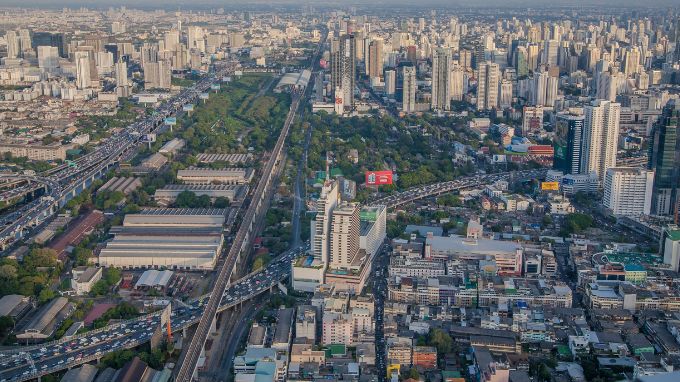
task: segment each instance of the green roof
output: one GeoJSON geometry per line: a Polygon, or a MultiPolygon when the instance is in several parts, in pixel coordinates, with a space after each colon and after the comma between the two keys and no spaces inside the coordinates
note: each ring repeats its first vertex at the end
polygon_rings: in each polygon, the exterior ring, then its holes
{"type": "Polygon", "coordinates": [[[638,272],[645,271],[645,269],[642,265],[638,264],[626,264],[624,267],[625,271],[634,272],[638,272]]]}
{"type": "Polygon", "coordinates": [[[566,345],[558,345],[557,347],[557,351],[559,355],[566,356],[570,356],[571,354],[570,348],[566,345]]]}
{"type": "Polygon", "coordinates": [[[666,231],[669,238],[674,241],[680,241],[680,230],[668,230],[666,231]]]}
{"type": "Polygon", "coordinates": [[[327,351],[331,353],[330,354],[331,356],[336,355],[345,355],[346,353],[346,345],[344,344],[331,344],[327,346],[327,351]]]}

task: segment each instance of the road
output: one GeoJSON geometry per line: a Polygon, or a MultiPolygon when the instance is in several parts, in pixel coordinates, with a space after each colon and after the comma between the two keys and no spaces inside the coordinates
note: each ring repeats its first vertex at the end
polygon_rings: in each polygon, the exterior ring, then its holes
{"type": "Polygon", "coordinates": [[[59,186],[58,191],[52,195],[38,199],[21,211],[21,215],[4,226],[0,228],[0,248],[4,248],[14,240],[28,232],[53,215],[60,206],[60,202],[69,199],[80,192],[89,181],[99,177],[110,167],[122,160],[129,160],[136,152],[144,135],[155,132],[163,127],[165,118],[181,113],[184,105],[197,102],[200,94],[209,89],[212,84],[218,81],[225,75],[232,73],[236,67],[234,62],[228,64],[213,74],[208,75],[191,87],[184,90],[158,107],[153,114],[135,122],[107,140],[93,151],[76,160],[75,166],[61,165],[40,175],[45,182],[56,182],[59,186]]]}
{"type": "MultiPolygon", "coordinates": [[[[274,179],[276,167],[284,165],[280,161],[285,154],[284,149],[290,127],[296,115],[302,96],[296,92],[292,92],[292,99],[291,106],[280,135],[262,174],[242,222],[229,250],[224,263],[218,272],[214,290],[220,293],[225,290],[238,259],[242,252],[252,241],[252,229],[261,214],[266,213],[265,208],[259,208],[267,204],[265,199],[274,183],[274,179]]],[[[192,381],[199,357],[209,333],[212,322],[215,318],[220,301],[219,295],[211,295],[207,303],[195,333],[185,351],[180,359],[175,381],[192,381]]],[[[318,61],[327,33],[325,32],[314,54],[312,62],[318,61]]]]}
{"type": "Polygon", "coordinates": [[[375,302],[375,343],[376,365],[378,372],[378,380],[382,381],[386,380],[386,365],[387,359],[386,346],[384,334],[384,304],[387,297],[387,276],[389,261],[389,254],[392,250],[388,245],[384,245],[375,257],[372,270],[372,274],[376,276],[372,278],[372,285],[375,302]]]}

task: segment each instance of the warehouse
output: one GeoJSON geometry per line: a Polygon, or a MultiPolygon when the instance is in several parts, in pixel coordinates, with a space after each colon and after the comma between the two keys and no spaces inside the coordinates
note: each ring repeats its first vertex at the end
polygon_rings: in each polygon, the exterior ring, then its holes
{"type": "Polygon", "coordinates": [[[177,179],[187,184],[212,184],[216,183],[227,184],[249,184],[254,175],[254,170],[251,168],[230,168],[214,169],[206,168],[190,167],[190,168],[177,171],[177,179]]]}
{"type": "Polygon", "coordinates": [[[161,209],[146,209],[137,214],[128,214],[125,218],[122,226],[112,228],[111,232],[114,236],[101,251],[99,257],[99,265],[106,267],[152,269],[212,270],[222,248],[223,236],[223,228],[228,210],[224,209],[161,209]]]}
{"type": "Polygon", "coordinates": [[[199,185],[184,185],[172,184],[156,190],[154,196],[154,200],[160,205],[168,205],[174,202],[179,194],[185,191],[191,192],[198,196],[208,195],[213,203],[217,198],[222,197],[228,199],[231,204],[236,205],[242,203],[248,192],[248,185],[217,185],[213,184],[199,185]]]}
{"type": "Polygon", "coordinates": [[[44,340],[48,338],[54,333],[61,323],[75,311],[75,307],[69,302],[67,298],[61,297],[57,297],[45,305],[23,325],[21,325],[21,329],[17,331],[17,340],[44,340]]]}

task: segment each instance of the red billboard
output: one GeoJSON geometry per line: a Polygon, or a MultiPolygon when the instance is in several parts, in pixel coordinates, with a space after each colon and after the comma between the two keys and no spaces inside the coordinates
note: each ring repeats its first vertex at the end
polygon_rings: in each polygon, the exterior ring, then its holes
{"type": "Polygon", "coordinates": [[[392,171],[386,170],[388,171],[367,171],[365,174],[366,185],[373,186],[385,185],[389,185],[393,184],[393,175],[392,171]]]}

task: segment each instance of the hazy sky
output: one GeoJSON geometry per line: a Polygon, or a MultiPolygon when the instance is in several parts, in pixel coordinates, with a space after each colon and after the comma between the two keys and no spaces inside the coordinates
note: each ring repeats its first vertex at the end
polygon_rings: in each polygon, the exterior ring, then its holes
{"type": "Polygon", "coordinates": [[[303,0],[195,0],[189,1],[181,0],[31,0],[0,0],[0,6],[35,7],[48,7],[53,8],[86,6],[107,8],[111,6],[125,5],[137,8],[170,8],[195,9],[216,8],[220,7],[229,8],[240,5],[250,8],[271,5],[297,5],[310,4],[317,7],[339,7],[365,4],[370,6],[389,5],[400,5],[412,7],[444,7],[469,6],[490,7],[494,6],[509,7],[515,6],[519,7],[536,6],[542,7],[554,5],[562,6],[575,5],[585,5],[592,6],[599,5],[644,7],[644,8],[680,6],[680,0],[648,0],[644,1],[636,0],[420,0],[416,2],[412,0],[332,0],[328,2],[303,0]]]}

